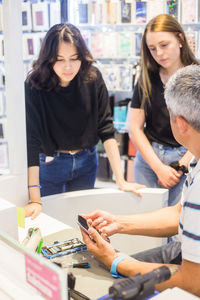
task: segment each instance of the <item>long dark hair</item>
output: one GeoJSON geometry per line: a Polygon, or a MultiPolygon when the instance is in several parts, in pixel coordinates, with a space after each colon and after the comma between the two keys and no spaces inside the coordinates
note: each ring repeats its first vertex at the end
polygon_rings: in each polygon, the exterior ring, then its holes
{"type": "Polygon", "coordinates": [[[146,34],[149,32],[168,32],[173,33],[178,40],[182,46],[180,49],[180,58],[183,65],[186,66],[192,64],[199,64],[199,61],[196,59],[189,46],[183,29],[176,19],[172,16],[168,14],[161,14],[150,20],[145,29],[142,40],[141,47],[141,62],[140,64],[141,68],[141,72],[139,80],[139,85],[142,91],[142,107],[146,106],[145,105],[146,101],[150,101],[151,89],[151,85],[149,77],[149,71],[155,72],[159,72],[160,66],[154,59],[151,54],[147,46],[146,41],[146,34]]]}
{"type": "Polygon", "coordinates": [[[57,89],[60,82],[59,78],[54,71],[53,67],[57,59],[58,47],[61,41],[68,42],[72,44],[76,47],[78,54],[78,58],[81,62],[80,72],[82,76],[85,81],[89,81],[93,80],[96,76],[95,70],[92,66],[92,63],[96,61],[93,59],[92,55],[88,49],[82,36],[78,28],[71,24],[57,24],[50,28],[45,37],[42,43],[38,59],[33,63],[32,69],[27,77],[26,81],[31,83],[32,87],[39,89],[43,89],[48,91],[57,89]]]}

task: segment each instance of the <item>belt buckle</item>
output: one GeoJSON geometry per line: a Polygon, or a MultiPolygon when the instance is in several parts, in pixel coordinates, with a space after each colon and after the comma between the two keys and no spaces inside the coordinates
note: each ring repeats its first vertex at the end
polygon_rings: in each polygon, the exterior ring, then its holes
{"type": "Polygon", "coordinates": [[[78,152],[75,150],[70,150],[67,152],[71,155],[74,155],[78,152]]]}

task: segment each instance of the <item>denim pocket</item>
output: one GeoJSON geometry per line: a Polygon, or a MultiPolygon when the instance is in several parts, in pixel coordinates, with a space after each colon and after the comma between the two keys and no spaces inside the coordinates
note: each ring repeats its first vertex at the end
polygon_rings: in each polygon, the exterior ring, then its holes
{"type": "Polygon", "coordinates": [[[91,155],[95,154],[96,150],[96,146],[95,146],[88,148],[87,152],[89,154],[87,155],[91,155]]]}
{"type": "Polygon", "coordinates": [[[51,165],[55,163],[56,159],[56,157],[52,157],[52,159],[50,161],[46,161],[46,156],[48,159],[49,156],[44,155],[40,155],[40,165],[51,165]]]}

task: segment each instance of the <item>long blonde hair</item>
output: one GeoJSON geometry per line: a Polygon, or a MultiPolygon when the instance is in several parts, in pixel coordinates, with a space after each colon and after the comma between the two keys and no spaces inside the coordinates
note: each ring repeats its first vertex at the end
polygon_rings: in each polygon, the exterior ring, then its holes
{"type": "Polygon", "coordinates": [[[178,40],[182,46],[180,55],[181,61],[185,67],[186,66],[192,64],[199,64],[199,61],[196,59],[189,46],[184,32],[181,26],[175,18],[168,14],[160,14],[149,21],[146,27],[142,38],[141,47],[141,61],[140,63],[141,71],[138,83],[142,93],[142,108],[144,108],[146,101],[150,102],[151,88],[151,84],[149,76],[149,71],[155,72],[159,72],[160,65],[155,61],[150,52],[147,46],[146,41],[146,36],[147,32],[168,32],[173,33],[178,40]]]}

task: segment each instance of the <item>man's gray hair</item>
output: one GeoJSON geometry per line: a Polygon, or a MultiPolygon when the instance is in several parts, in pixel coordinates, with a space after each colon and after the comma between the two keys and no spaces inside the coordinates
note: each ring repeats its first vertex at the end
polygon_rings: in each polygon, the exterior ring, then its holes
{"type": "Polygon", "coordinates": [[[200,132],[200,65],[190,65],[180,69],[171,76],[166,85],[165,92],[164,96],[165,96],[166,103],[169,110],[172,115],[172,117],[181,116],[194,128],[200,132]]]}

